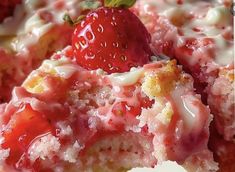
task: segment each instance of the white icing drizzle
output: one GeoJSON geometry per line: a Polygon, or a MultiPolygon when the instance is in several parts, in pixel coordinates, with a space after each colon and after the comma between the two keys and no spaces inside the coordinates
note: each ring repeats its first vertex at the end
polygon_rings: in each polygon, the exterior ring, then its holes
{"type": "Polygon", "coordinates": [[[143,68],[133,68],[129,71],[131,72],[119,73],[115,73],[110,75],[109,77],[111,81],[112,82],[118,85],[122,86],[126,86],[135,84],[143,74],[143,68]]]}
{"type": "Polygon", "coordinates": [[[128,171],[129,172],[168,172],[172,171],[177,172],[187,172],[183,167],[178,164],[176,163],[178,162],[172,161],[164,161],[163,163],[158,165],[154,168],[134,168],[128,171]]]}
{"type": "MultiPolygon", "coordinates": [[[[180,36],[175,39],[175,42],[177,46],[183,45],[186,37],[205,38],[211,38],[215,40],[215,45],[216,50],[214,59],[213,59],[215,63],[221,66],[232,64],[234,60],[233,45],[232,38],[230,41],[223,38],[222,34],[224,30],[231,28],[232,33],[232,17],[229,9],[219,2],[215,0],[210,2],[200,1],[187,0],[183,1],[183,4],[178,5],[176,0],[153,0],[145,1],[143,0],[138,3],[143,6],[142,10],[148,10],[150,6],[156,8],[156,13],[162,16],[167,17],[175,26],[175,20],[179,20],[176,22],[182,24],[176,27],[183,31],[184,36],[180,36]],[[188,16],[194,16],[194,19],[187,19],[188,16]],[[195,28],[199,29],[201,31],[194,31],[195,28]]],[[[199,62],[194,58],[190,58],[187,60],[193,60],[189,63],[193,64],[199,62]]],[[[207,50],[202,49],[198,51],[201,51],[202,53],[207,50]]],[[[145,11],[146,14],[151,12],[145,11]]],[[[198,54],[196,52],[195,56],[198,54]]]]}
{"type": "Polygon", "coordinates": [[[72,63],[66,57],[62,56],[61,59],[55,60],[49,60],[51,59],[44,60],[42,65],[39,69],[50,73],[51,71],[52,73],[54,72],[62,78],[67,79],[71,77],[74,73],[78,71],[78,66],[72,63]]]}
{"type": "Polygon", "coordinates": [[[65,65],[63,66],[59,66],[55,67],[55,70],[60,76],[61,77],[66,79],[71,77],[77,70],[77,66],[73,65],[65,65]]]}
{"type": "Polygon", "coordinates": [[[52,0],[45,1],[27,0],[23,0],[22,4],[18,5],[15,10],[13,17],[8,17],[4,22],[0,24],[0,45],[2,36],[14,37],[15,39],[10,46],[14,51],[19,52],[23,49],[35,43],[46,33],[54,27],[59,24],[64,24],[63,18],[64,14],[68,13],[72,17],[78,16],[79,10],[79,2],[76,0],[68,0],[60,1],[63,5],[63,9],[57,9],[55,4],[60,2],[52,0]]]}
{"type": "Polygon", "coordinates": [[[179,114],[184,121],[184,123],[187,129],[190,130],[194,128],[196,124],[195,125],[195,121],[197,121],[198,115],[198,108],[194,106],[192,102],[190,100],[190,96],[185,96],[185,92],[184,88],[176,87],[176,89],[171,93],[173,100],[178,100],[173,102],[175,103],[175,104],[179,113],[179,114]]]}
{"type": "Polygon", "coordinates": [[[215,60],[217,64],[223,65],[227,65],[233,63],[234,59],[233,43],[231,42],[226,41],[221,35],[220,35],[213,37],[216,43],[218,49],[222,50],[221,51],[217,51],[216,54],[215,60]]]}

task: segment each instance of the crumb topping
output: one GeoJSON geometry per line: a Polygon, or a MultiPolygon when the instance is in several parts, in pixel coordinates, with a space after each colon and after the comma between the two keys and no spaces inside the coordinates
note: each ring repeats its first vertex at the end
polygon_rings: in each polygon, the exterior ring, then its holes
{"type": "Polygon", "coordinates": [[[144,82],[142,85],[142,89],[145,94],[150,97],[155,98],[159,96],[163,96],[169,94],[170,91],[174,88],[175,84],[178,80],[180,75],[180,71],[178,67],[176,65],[176,61],[174,60],[170,61],[166,64],[167,65],[154,72],[146,72],[145,75],[144,82]]]}
{"type": "Polygon", "coordinates": [[[222,69],[221,71],[220,69],[219,76],[222,76],[226,78],[231,82],[235,81],[234,80],[234,70],[222,69]]]}

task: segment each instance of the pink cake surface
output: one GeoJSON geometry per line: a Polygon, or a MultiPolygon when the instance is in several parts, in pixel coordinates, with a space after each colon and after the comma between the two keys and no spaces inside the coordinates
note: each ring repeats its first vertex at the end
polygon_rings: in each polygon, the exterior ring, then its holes
{"type": "Polygon", "coordinates": [[[230,12],[230,8],[232,1],[175,1],[161,0],[157,1],[151,0],[139,0],[133,9],[145,24],[152,36],[152,47],[157,53],[166,55],[172,58],[176,58],[186,71],[188,71],[194,77],[196,90],[203,96],[204,103],[208,103],[215,117],[216,127],[219,133],[223,135],[226,140],[233,140],[235,133],[235,121],[234,74],[234,54],[233,49],[234,45],[233,26],[233,18],[230,12]]]}
{"type": "Polygon", "coordinates": [[[38,67],[44,59],[49,58],[56,50],[61,49],[70,43],[73,30],[63,19],[64,14],[68,14],[72,17],[79,16],[81,4],[74,0],[53,0],[31,1],[23,0],[21,4],[16,6],[13,16],[5,19],[0,25],[0,97],[0,103],[8,101],[10,98],[13,87],[22,83],[22,82],[32,70],[38,67]]]}
{"type": "Polygon", "coordinates": [[[69,14],[75,20],[85,8],[97,8],[101,2],[93,1],[89,6],[82,0],[22,0],[21,4],[16,6],[13,16],[6,18],[0,25],[0,172],[65,172],[89,171],[102,172],[123,172],[135,167],[153,167],[167,160],[175,161],[189,172],[234,172],[235,148],[234,136],[235,132],[234,53],[233,17],[230,12],[232,1],[228,0],[195,1],[191,0],[138,0],[132,10],[144,23],[152,37],[151,48],[155,55],[152,62],[141,67],[133,68],[129,72],[109,74],[100,69],[88,71],[77,64],[70,46],[71,38],[74,28],[63,20],[64,14],[69,14]]]}
{"type": "Polygon", "coordinates": [[[71,47],[67,46],[64,50],[53,55],[50,60],[45,60],[39,68],[31,72],[21,86],[14,88],[12,98],[9,103],[0,106],[1,136],[1,144],[0,155],[2,172],[21,171],[54,171],[58,170],[65,171],[84,171],[88,170],[101,171],[125,171],[134,167],[152,167],[166,160],[176,161],[190,171],[214,171],[218,169],[211,152],[207,148],[209,133],[209,125],[212,119],[209,108],[202,103],[199,95],[194,92],[192,77],[182,71],[181,66],[176,65],[176,61],[156,61],[139,68],[132,68],[130,72],[122,73],[107,74],[100,69],[91,71],[86,70],[76,64],[73,57],[71,47]]]}

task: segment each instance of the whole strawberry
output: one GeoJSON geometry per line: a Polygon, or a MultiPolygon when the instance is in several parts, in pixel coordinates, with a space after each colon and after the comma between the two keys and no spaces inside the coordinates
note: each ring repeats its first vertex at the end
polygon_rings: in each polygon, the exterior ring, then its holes
{"type": "Polygon", "coordinates": [[[134,1],[122,0],[113,0],[113,2],[109,0],[103,2],[109,7],[101,7],[87,14],[82,22],[77,25],[72,38],[72,44],[77,63],[83,67],[91,70],[100,68],[109,73],[129,71],[131,67],[137,66],[141,66],[149,62],[150,57],[153,55],[149,45],[151,39],[150,35],[144,26],[138,18],[130,11],[126,8],[124,8],[126,4],[128,6],[133,5],[134,1]]]}

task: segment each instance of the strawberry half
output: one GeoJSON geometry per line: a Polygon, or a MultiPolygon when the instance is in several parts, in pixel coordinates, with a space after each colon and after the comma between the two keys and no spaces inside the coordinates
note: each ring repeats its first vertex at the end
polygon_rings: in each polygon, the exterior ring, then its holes
{"type": "MultiPolygon", "coordinates": [[[[109,73],[129,71],[131,67],[141,66],[149,62],[150,58],[153,54],[150,48],[149,44],[151,39],[150,35],[144,26],[138,18],[132,12],[125,8],[116,7],[117,6],[124,6],[120,3],[116,3],[119,1],[115,1],[115,7],[107,7],[101,7],[87,14],[83,21],[77,25],[72,37],[72,44],[75,56],[78,64],[87,69],[91,69],[92,70],[100,68],[109,73]]],[[[107,2],[108,6],[112,6],[112,2],[107,2]]],[[[132,2],[128,5],[133,5],[133,0],[132,2]]]]}

